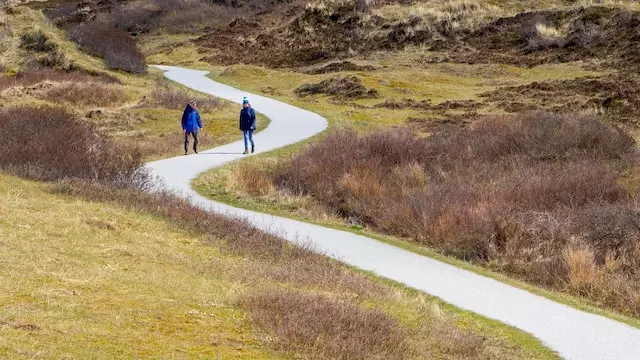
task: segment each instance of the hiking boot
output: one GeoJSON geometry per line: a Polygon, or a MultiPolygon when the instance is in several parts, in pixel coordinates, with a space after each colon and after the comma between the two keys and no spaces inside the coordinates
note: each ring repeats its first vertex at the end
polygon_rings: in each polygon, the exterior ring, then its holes
{"type": "Polygon", "coordinates": [[[252,145],[251,149],[251,153],[254,153],[255,149],[254,145],[252,145]]]}
{"type": "Polygon", "coordinates": [[[245,148],[244,152],[242,153],[244,154],[248,154],[248,149],[245,148]]]}
{"type": "Polygon", "coordinates": [[[197,154],[198,154],[198,152],[194,147],[194,153],[197,154]]]}
{"type": "Polygon", "coordinates": [[[188,153],[189,152],[185,151],[184,155],[188,155],[188,153]]]}

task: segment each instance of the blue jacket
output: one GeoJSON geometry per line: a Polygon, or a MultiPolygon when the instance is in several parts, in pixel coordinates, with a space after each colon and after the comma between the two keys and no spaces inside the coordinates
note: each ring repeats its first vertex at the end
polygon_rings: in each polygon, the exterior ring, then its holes
{"type": "Polygon", "coordinates": [[[239,128],[243,131],[247,130],[256,129],[256,118],[255,111],[250,107],[248,108],[243,108],[240,112],[239,128]]]}
{"type": "Polygon", "coordinates": [[[199,128],[202,128],[202,124],[200,116],[197,110],[194,109],[188,104],[184,111],[182,118],[182,129],[189,133],[193,132],[197,134],[199,128]]]}

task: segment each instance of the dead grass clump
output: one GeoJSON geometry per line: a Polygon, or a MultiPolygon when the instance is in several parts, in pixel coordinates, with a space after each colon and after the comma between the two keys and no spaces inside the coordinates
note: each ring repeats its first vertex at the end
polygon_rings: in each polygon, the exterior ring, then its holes
{"type": "Polygon", "coordinates": [[[567,34],[556,27],[544,24],[545,23],[538,23],[530,30],[525,32],[524,38],[526,39],[529,49],[535,51],[553,47],[560,48],[564,47],[568,43],[567,34]]]}
{"type": "Polygon", "coordinates": [[[303,97],[311,95],[324,94],[333,96],[338,98],[349,99],[377,98],[379,95],[376,89],[368,89],[361,84],[361,80],[354,76],[347,76],[328,79],[316,84],[305,84],[296,89],[295,93],[299,96],[303,97]]]}
{"type": "Polygon", "coordinates": [[[79,82],[95,80],[94,78],[81,73],[56,71],[49,69],[39,69],[41,70],[34,71],[20,72],[13,76],[0,75],[0,92],[13,87],[29,87],[46,81],[55,82],[79,82]]]}
{"type": "Polygon", "coordinates": [[[103,57],[110,68],[135,73],[142,73],[146,72],[146,64],[144,56],[137,48],[135,40],[125,31],[96,22],[85,22],[70,29],[68,33],[69,38],[77,43],[88,51],[92,55],[103,57]]]}
{"type": "Polygon", "coordinates": [[[139,155],[125,151],[115,146],[113,142],[99,135],[91,124],[79,121],[73,114],[59,108],[22,106],[6,109],[0,112],[0,167],[7,171],[31,178],[43,180],[52,180],[70,178],[88,179],[108,182],[121,185],[142,184],[146,181],[146,176],[140,169],[141,163],[139,155]]]}
{"type": "Polygon", "coordinates": [[[122,105],[126,100],[126,95],[121,87],[117,85],[111,85],[95,83],[80,82],[78,83],[64,83],[53,86],[37,97],[54,102],[64,102],[78,106],[97,106],[102,107],[122,105]]]}
{"type": "Polygon", "coordinates": [[[220,101],[214,97],[199,95],[195,96],[185,91],[171,88],[163,88],[152,91],[148,98],[144,100],[142,106],[146,106],[148,105],[171,109],[181,109],[192,100],[197,102],[198,110],[202,112],[211,112],[220,107],[220,101]]]}
{"type": "Polygon", "coordinates": [[[343,217],[388,233],[411,238],[462,259],[484,263],[490,262],[503,270],[540,284],[580,294],[633,314],[640,314],[640,309],[634,301],[639,294],[640,276],[638,259],[633,256],[640,237],[637,208],[628,188],[621,180],[638,165],[634,140],[618,128],[604,124],[595,117],[584,115],[556,115],[548,113],[529,113],[510,118],[488,118],[458,132],[417,139],[407,131],[389,130],[374,132],[363,136],[351,131],[335,131],[277,170],[273,180],[279,190],[309,196],[343,217]],[[579,252],[566,250],[576,237],[593,250],[596,269],[604,268],[607,256],[629,266],[607,267],[610,275],[578,277],[589,267],[579,267],[579,252]],[[623,286],[622,278],[631,279],[623,286]],[[616,298],[613,293],[628,295],[616,298]],[[618,284],[614,290],[609,284],[618,284]]]}
{"type": "Polygon", "coordinates": [[[407,351],[407,334],[397,322],[381,311],[373,309],[364,309],[352,304],[345,303],[319,295],[310,295],[289,291],[280,292],[271,291],[245,296],[242,300],[242,304],[249,309],[253,321],[263,328],[277,336],[280,344],[284,349],[299,351],[318,359],[403,359],[407,351]]]}
{"type": "Polygon", "coordinates": [[[231,171],[228,177],[228,181],[227,185],[233,190],[246,192],[248,195],[255,196],[264,196],[276,193],[275,192],[275,187],[270,177],[256,167],[243,163],[238,163],[231,171]]]}
{"type": "Polygon", "coordinates": [[[567,278],[569,286],[576,291],[580,293],[588,293],[590,288],[599,282],[598,272],[598,268],[595,262],[595,251],[589,246],[577,246],[573,245],[566,248],[563,252],[563,257],[568,269],[568,273],[567,278]]]}

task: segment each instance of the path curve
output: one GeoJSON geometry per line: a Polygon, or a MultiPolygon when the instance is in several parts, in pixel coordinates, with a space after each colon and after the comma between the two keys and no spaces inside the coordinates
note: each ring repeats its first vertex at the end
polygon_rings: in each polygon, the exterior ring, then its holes
{"type": "MultiPolygon", "coordinates": [[[[566,359],[585,360],[640,360],[640,329],[596,315],[580,311],[469,271],[363,236],[289,219],[236,208],[204,198],[191,188],[190,182],[202,172],[240,158],[243,145],[240,141],[202,152],[197,155],[181,156],[153,162],[147,165],[166,186],[186,196],[195,204],[217,212],[246,219],[255,226],[295,243],[310,243],[314,249],[348,264],[428,293],[458,307],[513,326],[532,334],[566,359]]],[[[205,77],[208,72],[158,65],[167,78],[188,87],[238,103],[247,95],[256,109],[271,119],[269,127],[256,135],[257,150],[263,152],[301,141],[327,129],[327,121],[317,114],[265,97],[249,94],[205,77]]]]}

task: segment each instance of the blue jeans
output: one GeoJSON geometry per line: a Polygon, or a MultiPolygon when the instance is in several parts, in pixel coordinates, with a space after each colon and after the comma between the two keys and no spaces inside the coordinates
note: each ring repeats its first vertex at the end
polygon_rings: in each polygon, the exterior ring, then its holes
{"type": "Polygon", "coordinates": [[[254,130],[243,130],[244,142],[245,149],[248,149],[248,143],[250,142],[252,147],[254,147],[254,145],[253,134],[254,130]]]}

